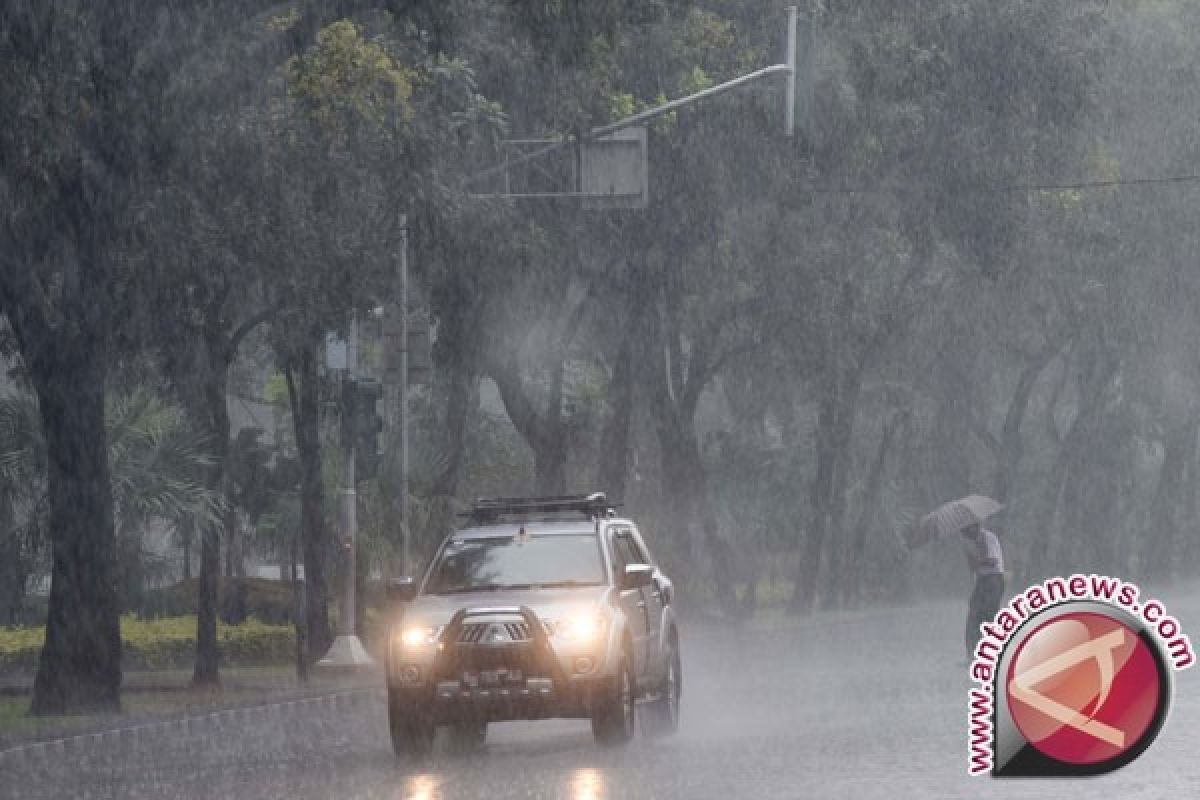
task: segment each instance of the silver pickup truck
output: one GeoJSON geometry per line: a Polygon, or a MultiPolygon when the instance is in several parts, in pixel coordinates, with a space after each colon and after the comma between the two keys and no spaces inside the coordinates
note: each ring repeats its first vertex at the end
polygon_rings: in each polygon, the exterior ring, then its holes
{"type": "Polygon", "coordinates": [[[458,746],[482,744],[490,721],[589,717],[596,741],[617,746],[633,738],[637,705],[647,733],[671,733],[677,728],[682,683],[679,638],[673,605],[673,585],[654,562],[634,522],[616,516],[602,493],[577,497],[488,499],[475,502],[466,526],[446,538],[419,583],[409,578],[393,583],[391,595],[396,607],[385,656],[391,738],[396,755],[417,755],[430,751],[437,726],[447,726],[458,746]]]}

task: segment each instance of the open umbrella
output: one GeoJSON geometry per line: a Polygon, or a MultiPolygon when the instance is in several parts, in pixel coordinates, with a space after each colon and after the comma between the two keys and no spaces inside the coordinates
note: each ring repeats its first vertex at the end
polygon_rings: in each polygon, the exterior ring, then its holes
{"type": "Polygon", "coordinates": [[[972,524],[981,523],[1003,509],[1003,505],[989,497],[975,494],[967,496],[944,504],[923,517],[915,528],[908,532],[907,540],[910,547],[914,548],[934,539],[951,535],[972,524]]]}

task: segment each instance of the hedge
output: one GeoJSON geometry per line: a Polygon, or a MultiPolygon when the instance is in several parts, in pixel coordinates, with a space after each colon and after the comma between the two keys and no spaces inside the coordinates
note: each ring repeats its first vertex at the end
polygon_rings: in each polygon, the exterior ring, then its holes
{"type": "MultiPolygon", "coordinates": [[[[292,623],[293,591],[290,583],[259,578],[248,578],[232,581],[222,577],[218,579],[218,605],[223,618],[253,617],[268,623],[282,625],[292,623]],[[233,613],[239,600],[243,614],[233,613]],[[236,597],[235,586],[241,593],[241,597],[236,597]]],[[[144,593],[136,610],[142,617],[176,617],[196,614],[198,579],[192,578],[170,586],[149,590],[144,593]]]]}
{"type": "MultiPolygon", "coordinates": [[[[194,657],[196,621],[195,615],[142,620],[132,614],[121,617],[122,665],[124,670],[151,670],[187,668],[192,665],[194,657]]],[[[294,629],[289,626],[266,624],[252,618],[236,626],[218,624],[218,639],[222,664],[228,666],[253,666],[287,663],[294,659],[295,649],[294,629]]],[[[0,675],[30,675],[36,671],[39,654],[44,640],[44,627],[0,628],[0,675]]]]}

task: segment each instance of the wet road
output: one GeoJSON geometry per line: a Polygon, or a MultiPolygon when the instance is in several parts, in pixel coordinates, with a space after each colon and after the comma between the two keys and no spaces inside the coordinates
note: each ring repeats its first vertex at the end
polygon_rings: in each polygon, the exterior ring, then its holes
{"type": "MultiPolygon", "coordinates": [[[[220,730],[175,731],[129,747],[130,751],[65,754],[53,767],[38,765],[0,775],[0,796],[28,798],[526,798],[835,798],[1084,797],[1100,791],[1125,798],[1200,797],[1200,689],[1192,672],[1176,676],[1176,698],[1166,729],[1147,753],[1126,769],[1099,779],[1005,782],[965,775],[965,669],[960,666],[961,608],[948,603],[901,611],[868,611],[813,622],[740,630],[733,626],[684,629],[684,717],[679,735],[666,740],[638,740],[620,753],[596,748],[586,721],[493,724],[483,751],[459,756],[442,748],[421,764],[396,763],[389,750],[381,696],[316,712],[265,715],[224,725],[220,730]]],[[[1185,624],[1200,625],[1200,604],[1190,598],[1172,608],[1185,624]]]]}

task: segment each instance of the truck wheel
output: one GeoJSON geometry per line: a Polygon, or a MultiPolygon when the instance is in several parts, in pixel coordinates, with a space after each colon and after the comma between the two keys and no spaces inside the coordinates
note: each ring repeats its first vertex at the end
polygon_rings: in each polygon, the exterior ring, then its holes
{"type": "Polygon", "coordinates": [[[680,701],[682,690],[682,671],[678,643],[672,638],[667,656],[666,671],[658,697],[643,707],[644,712],[645,731],[655,736],[666,736],[674,733],[678,730],[680,701]]]}
{"type": "Polygon", "coordinates": [[[425,755],[431,751],[434,738],[435,726],[428,713],[415,702],[400,696],[399,692],[389,689],[388,694],[389,718],[389,726],[394,754],[398,757],[417,757],[425,755]]]}
{"type": "Polygon", "coordinates": [[[450,727],[450,735],[453,748],[460,752],[470,752],[478,749],[485,744],[488,722],[476,720],[463,720],[454,722],[450,727]]]}
{"type": "Polygon", "coordinates": [[[636,690],[628,650],[624,650],[622,656],[612,691],[605,697],[599,699],[592,709],[591,723],[595,740],[600,744],[607,746],[613,746],[625,744],[633,738],[635,723],[635,710],[636,690]]]}

